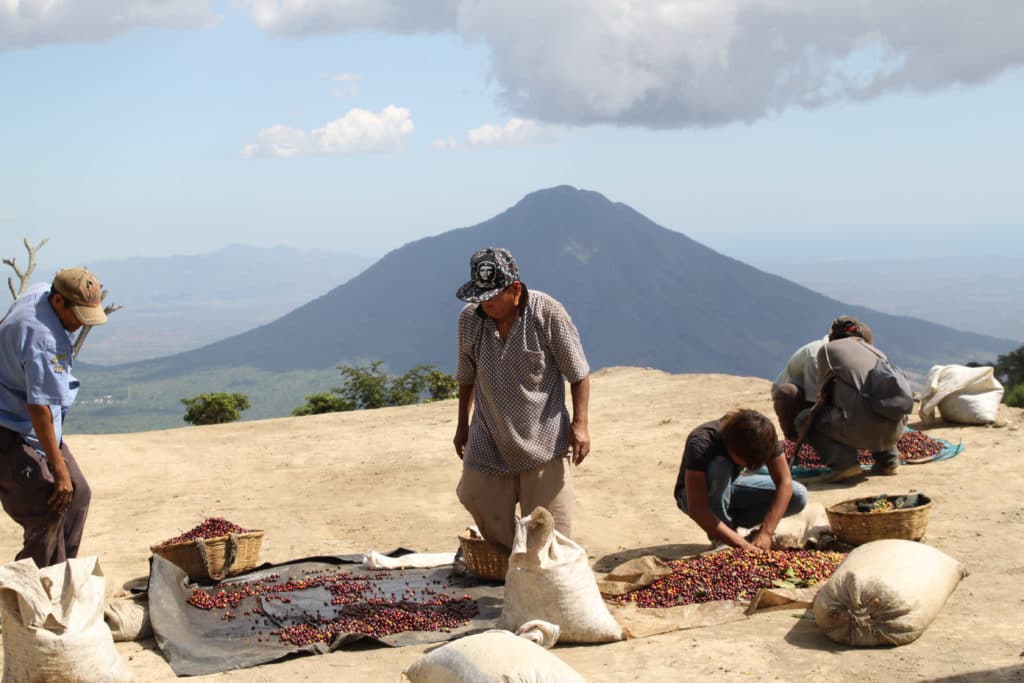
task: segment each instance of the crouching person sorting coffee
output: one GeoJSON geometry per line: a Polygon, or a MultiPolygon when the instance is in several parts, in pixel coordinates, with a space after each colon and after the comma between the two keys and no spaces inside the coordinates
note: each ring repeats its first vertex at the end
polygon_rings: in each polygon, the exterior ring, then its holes
{"type": "Polygon", "coordinates": [[[677,506],[704,529],[712,543],[747,549],[771,549],[773,531],[783,517],[800,512],[807,505],[807,489],[801,484],[793,481],[773,423],[765,416],[750,409],[739,409],[729,413],[722,418],[699,426],[688,435],[674,491],[677,506]],[[736,532],[737,527],[752,528],[759,525],[759,532],[749,541],[736,532]],[[766,465],[770,474],[739,476],[743,468],[757,470],[766,465]]]}

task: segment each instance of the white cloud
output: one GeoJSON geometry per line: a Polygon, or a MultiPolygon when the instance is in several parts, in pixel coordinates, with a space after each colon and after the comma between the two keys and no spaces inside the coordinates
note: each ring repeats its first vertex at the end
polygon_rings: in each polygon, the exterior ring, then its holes
{"type": "Polygon", "coordinates": [[[340,72],[331,75],[331,80],[348,83],[355,82],[361,78],[359,75],[347,72],[340,72]]]}
{"type": "Polygon", "coordinates": [[[285,35],[304,35],[348,31],[381,31],[401,33],[432,32],[451,30],[454,26],[459,0],[251,0],[251,15],[254,22],[263,29],[285,35]]]}
{"type": "Polygon", "coordinates": [[[88,2],[67,0],[0,0],[0,52],[54,43],[85,42],[103,41],[136,28],[156,28],[185,29],[213,26],[217,20],[210,7],[210,0],[92,0],[88,2]]]}
{"type": "Polygon", "coordinates": [[[305,131],[293,127],[282,125],[275,125],[260,131],[257,135],[257,142],[248,144],[243,149],[242,155],[244,159],[258,156],[283,157],[298,156],[307,152],[309,148],[308,137],[305,131]]]}
{"type": "Polygon", "coordinates": [[[466,138],[466,144],[470,147],[505,147],[544,144],[551,144],[561,139],[566,134],[566,128],[562,126],[553,126],[540,123],[536,121],[514,118],[502,125],[487,124],[469,131],[466,138]]]}
{"type": "Polygon", "coordinates": [[[1024,63],[1024,2],[1013,0],[859,0],[855,2],[817,2],[810,0],[493,0],[252,0],[253,21],[268,31],[290,35],[367,30],[401,33],[450,31],[489,47],[492,76],[503,104],[516,116],[553,123],[578,124],[606,123],[652,127],[710,126],[739,121],[752,121],[790,107],[813,108],[848,99],[865,99],[907,90],[929,91],[954,85],[978,83],[1024,63]]]}
{"type": "Polygon", "coordinates": [[[408,109],[391,105],[376,114],[362,109],[352,109],[344,116],[329,122],[322,127],[309,131],[285,125],[275,125],[260,131],[255,142],[245,145],[241,153],[242,158],[263,157],[335,156],[363,153],[395,151],[401,148],[405,137],[413,131],[414,125],[408,109]]]}

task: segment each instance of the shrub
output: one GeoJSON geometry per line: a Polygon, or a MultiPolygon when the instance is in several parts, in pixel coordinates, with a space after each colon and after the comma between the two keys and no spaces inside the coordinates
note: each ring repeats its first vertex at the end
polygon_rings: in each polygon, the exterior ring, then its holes
{"type": "Polygon", "coordinates": [[[240,412],[250,408],[249,398],[245,394],[235,393],[208,393],[180,399],[187,409],[183,419],[190,424],[199,425],[219,424],[240,420],[240,412]]]}
{"type": "Polygon", "coordinates": [[[1024,408],[1024,384],[1019,384],[1009,391],[1004,396],[1004,402],[1011,407],[1024,408]]]}
{"type": "Polygon", "coordinates": [[[383,360],[377,360],[363,366],[347,365],[337,366],[344,379],[343,386],[333,388],[328,392],[313,394],[306,397],[306,404],[293,410],[292,415],[303,415],[414,404],[425,398],[426,402],[457,397],[458,386],[454,377],[442,372],[435,365],[421,364],[398,376],[389,376],[383,369],[383,360]]]}
{"type": "Polygon", "coordinates": [[[305,396],[306,404],[297,408],[292,411],[292,415],[298,416],[348,411],[356,409],[354,404],[330,392],[320,392],[305,396]]]}

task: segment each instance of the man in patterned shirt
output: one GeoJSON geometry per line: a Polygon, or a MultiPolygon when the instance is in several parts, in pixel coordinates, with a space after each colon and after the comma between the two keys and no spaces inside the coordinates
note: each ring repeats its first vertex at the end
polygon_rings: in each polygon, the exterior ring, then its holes
{"type": "Polygon", "coordinates": [[[470,261],[471,279],[457,291],[456,297],[469,303],[460,313],[458,324],[458,360],[456,378],[459,385],[458,426],[453,442],[464,468],[456,493],[486,539],[510,549],[513,541],[517,502],[524,516],[540,505],[552,512],[557,530],[571,538],[573,495],[572,469],[586,458],[591,448],[588,428],[589,368],[577,331],[563,305],[543,292],[526,290],[516,263],[508,249],[490,247],[474,253],[470,261]],[[573,410],[571,419],[565,405],[564,380],[570,383],[573,410]]]}
{"type": "Polygon", "coordinates": [[[65,418],[78,392],[79,382],[71,375],[73,339],[72,334],[86,325],[92,326],[106,323],[99,280],[86,268],[66,268],[57,273],[51,285],[34,285],[18,297],[0,323],[0,500],[5,511],[24,529],[24,546],[15,559],[32,558],[39,568],[57,564],[77,555],[91,498],[91,490],[63,438],[65,418]]]}

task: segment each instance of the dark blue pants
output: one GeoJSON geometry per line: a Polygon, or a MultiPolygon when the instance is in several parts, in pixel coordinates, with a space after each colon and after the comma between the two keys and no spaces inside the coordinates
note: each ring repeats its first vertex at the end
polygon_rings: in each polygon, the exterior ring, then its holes
{"type": "MultiPolygon", "coordinates": [[[[775,485],[769,475],[750,475],[732,479],[732,463],[725,458],[717,457],[711,460],[706,474],[708,482],[708,501],[711,512],[733,529],[740,527],[752,528],[761,524],[775,494],[775,485]]],[[[784,516],[799,513],[808,503],[808,494],[805,485],[794,481],[792,487],[792,496],[784,516]]],[[[688,512],[685,488],[676,499],[677,505],[684,513],[688,512]]]]}
{"type": "Polygon", "coordinates": [[[40,568],[60,563],[77,556],[91,499],[91,490],[68,447],[62,442],[61,449],[74,489],[71,503],[62,515],[56,514],[46,502],[53,492],[53,478],[45,457],[26,443],[20,434],[0,427],[0,501],[7,514],[24,529],[24,546],[15,559],[32,558],[40,568]]]}

